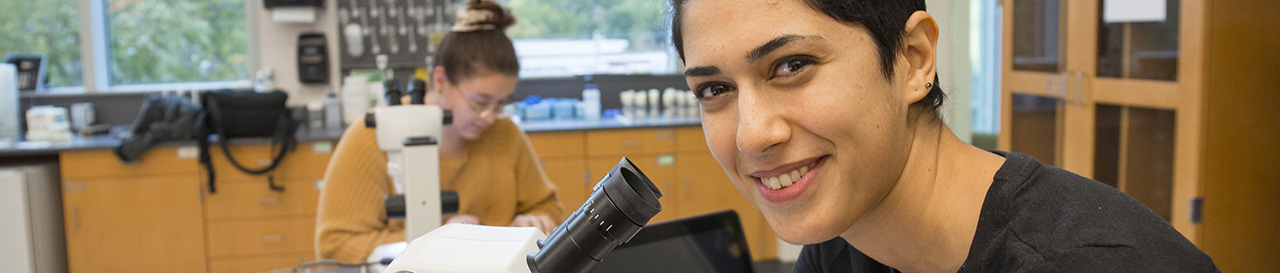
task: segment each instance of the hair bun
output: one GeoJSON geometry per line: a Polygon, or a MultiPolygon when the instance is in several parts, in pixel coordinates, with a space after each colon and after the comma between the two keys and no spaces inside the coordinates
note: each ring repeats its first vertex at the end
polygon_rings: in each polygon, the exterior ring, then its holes
{"type": "Polygon", "coordinates": [[[450,30],[456,32],[468,32],[486,30],[495,30],[504,31],[511,26],[515,24],[516,20],[515,16],[510,11],[499,4],[490,0],[476,0],[468,3],[467,7],[463,8],[458,12],[456,22],[450,30]]]}

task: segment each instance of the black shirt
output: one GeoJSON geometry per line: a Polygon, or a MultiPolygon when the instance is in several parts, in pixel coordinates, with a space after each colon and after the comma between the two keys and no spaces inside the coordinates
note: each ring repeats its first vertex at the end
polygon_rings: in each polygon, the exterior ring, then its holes
{"type": "MultiPolygon", "coordinates": [[[[1026,155],[1016,153],[996,152],[1007,159],[997,172],[983,203],[976,232],[967,257],[959,272],[1218,272],[1211,259],[1162,219],[1140,203],[1114,188],[1055,167],[1045,165],[1026,155]]],[[[862,254],[840,237],[822,243],[804,246],[794,272],[898,272],[862,254]]]]}

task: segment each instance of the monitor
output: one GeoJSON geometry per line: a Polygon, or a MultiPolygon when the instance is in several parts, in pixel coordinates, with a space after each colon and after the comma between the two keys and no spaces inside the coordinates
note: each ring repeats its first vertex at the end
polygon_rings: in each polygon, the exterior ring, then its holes
{"type": "Polygon", "coordinates": [[[752,260],[741,223],[736,212],[731,209],[718,212],[657,223],[646,226],[628,242],[621,245],[608,254],[595,268],[592,272],[613,273],[638,272],[753,272],[752,260]]]}

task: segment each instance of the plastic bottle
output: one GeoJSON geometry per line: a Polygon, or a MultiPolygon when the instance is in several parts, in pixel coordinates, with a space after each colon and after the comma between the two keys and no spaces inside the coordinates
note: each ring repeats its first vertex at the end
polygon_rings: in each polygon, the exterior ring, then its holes
{"type": "Polygon", "coordinates": [[[660,91],[655,88],[648,91],[648,103],[650,107],[649,114],[648,118],[657,118],[661,116],[660,108],[661,102],[661,98],[660,91]]]}
{"type": "Polygon", "coordinates": [[[330,130],[343,130],[343,116],[341,104],[335,93],[329,93],[325,101],[325,127],[330,130]]]}
{"type": "Polygon", "coordinates": [[[591,77],[587,75],[585,87],[582,93],[583,116],[586,122],[599,122],[601,115],[601,108],[600,91],[597,86],[597,85],[591,82],[591,77]]]}
{"type": "Polygon", "coordinates": [[[371,106],[371,101],[369,97],[368,77],[364,76],[349,76],[344,79],[344,85],[342,86],[341,95],[343,118],[343,123],[350,124],[358,122],[364,118],[366,112],[371,106]]]}

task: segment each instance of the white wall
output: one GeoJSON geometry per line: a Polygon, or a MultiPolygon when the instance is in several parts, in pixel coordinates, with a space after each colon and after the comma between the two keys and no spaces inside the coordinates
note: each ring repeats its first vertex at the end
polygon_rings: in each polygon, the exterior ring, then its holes
{"type": "Polygon", "coordinates": [[[255,62],[251,65],[254,73],[262,68],[270,68],[274,70],[276,87],[290,94],[289,106],[304,106],[307,102],[323,100],[329,92],[338,90],[341,78],[338,63],[340,57],[337,28],[336,0],[326,0],[323,10],[318,14],[316,22],[305,24],[272,22],[270,12],[264,8],[262,0],[246,0],[246,5],[255,12],[250,13],[250,29],[251,43],[257,44],[257,51],[253,53],[255,62]],[[304,85],[298,80],[297,57],[297,40],[299,35],[307,32],[321,32],[325,34],[328,44],[328,51],[330,58],[330,85],[304,85]]]}
{"type": "Polygon", "coordinates": [[[970,55],[970,0],[927,0],[928,9],[938,23],[940,30],[938,52],[939,56],[937,63],[941,86],[947,95],[946,102],[941,110],[945,121],[956,135],[963,141],[970,142],[972,137],[972,117],[970,101],[972,74],[970,55]]]}

